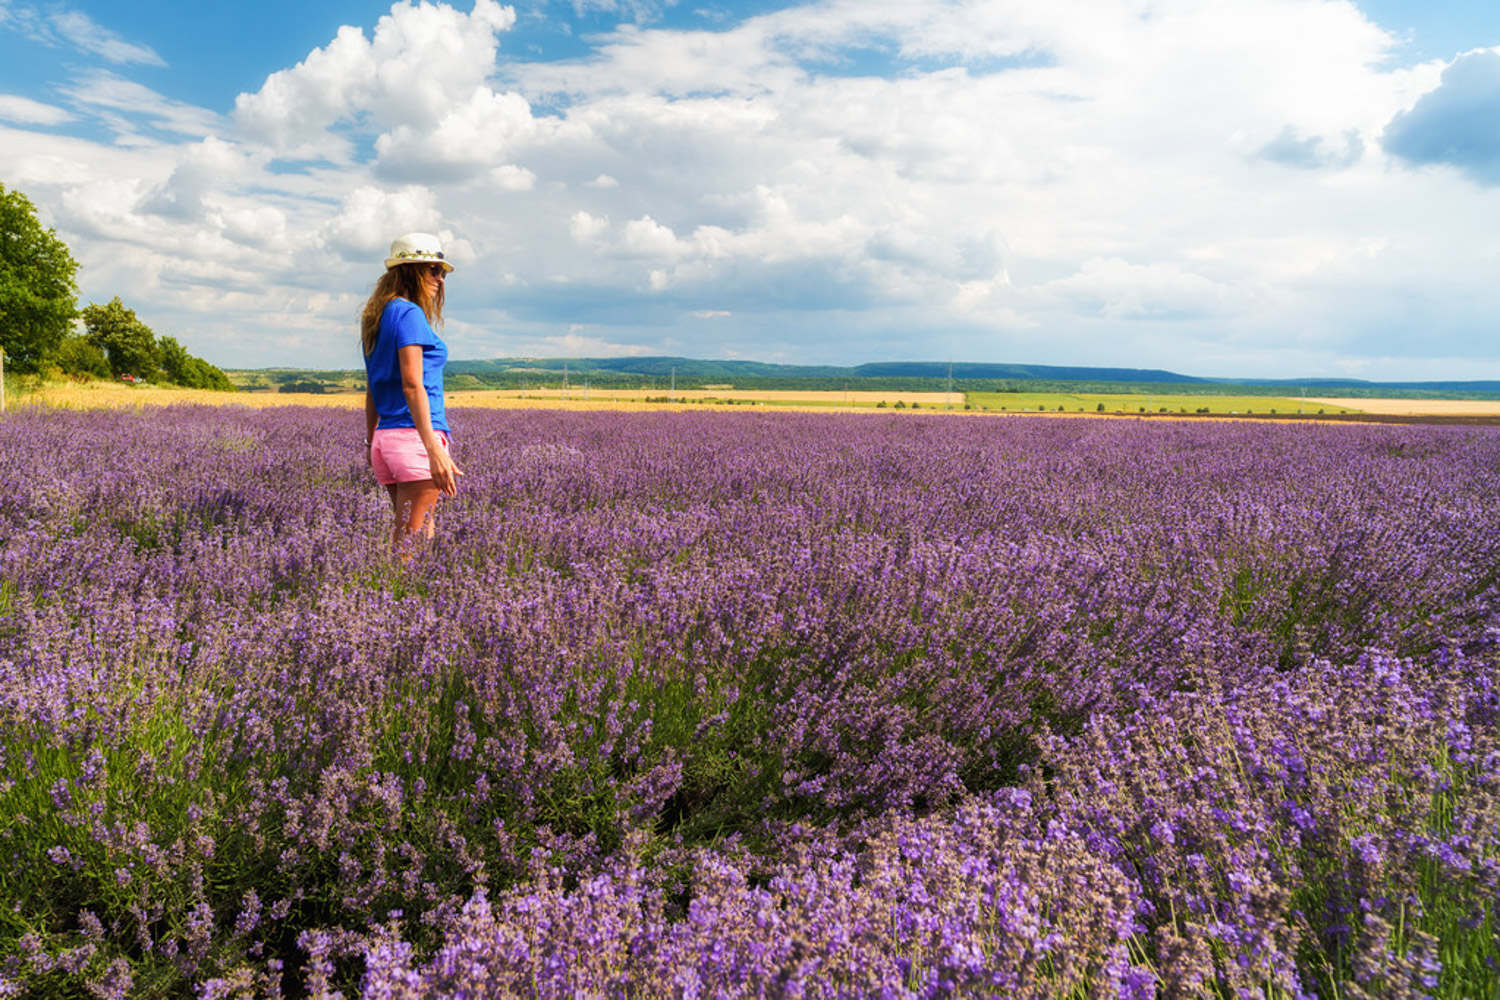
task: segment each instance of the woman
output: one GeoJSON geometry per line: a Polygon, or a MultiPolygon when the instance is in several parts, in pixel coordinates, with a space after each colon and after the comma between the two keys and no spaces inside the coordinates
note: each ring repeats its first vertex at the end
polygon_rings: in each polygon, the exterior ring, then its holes
{"type": "Polygon", "coordinates": [[[435,236],[413,232],[394,240],[385,270],[364,307],[361,319],[361,334],[367,374],[366,413],[367,458],[378,481],[387,488],[393,507],[392,545],[397,548],[407,536],[419,533],[430,539],[433,532],[432,512],[440,494],[455,495],[460,470],[449,454],[449,431],[444,410],[443,371],[448,349],[432,326],[441,323],[446,275],[452,271],[435,236]]]}

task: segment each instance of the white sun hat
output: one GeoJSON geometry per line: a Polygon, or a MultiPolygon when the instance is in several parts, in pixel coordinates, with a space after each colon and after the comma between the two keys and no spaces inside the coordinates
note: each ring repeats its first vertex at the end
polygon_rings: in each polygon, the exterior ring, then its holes
{"type": "Polygon", "coordinates": [[[445,259],[440,242],[436,236],[424,233],[415,232],[406,234],[393,241],[389,255],[385,260],[386,270],[401,264],[412,263],[438,263],[444,266],[445,272],[452,272],[455,267],[445,259]]]}

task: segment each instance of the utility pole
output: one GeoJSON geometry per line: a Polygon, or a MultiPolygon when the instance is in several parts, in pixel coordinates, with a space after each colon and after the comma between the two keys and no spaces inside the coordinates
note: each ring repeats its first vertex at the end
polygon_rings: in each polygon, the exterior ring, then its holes
{"type": "Polygon", "coordinates": [[[671,398],[675,399],[675,365],[670,370],[670,379],[671,377],[670,386],[671,386],[670,391],[671,398]]]}
{"type": "Polygon", "coordinates": [[[950,359],[947,371],[947,408],[952,410],[953,402],[953,387],[952,364],[950,359]]]}

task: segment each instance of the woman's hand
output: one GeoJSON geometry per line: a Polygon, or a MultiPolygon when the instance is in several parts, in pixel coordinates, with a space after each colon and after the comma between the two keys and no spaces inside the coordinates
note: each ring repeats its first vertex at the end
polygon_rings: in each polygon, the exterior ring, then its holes
{"type": "Polygon", "coordinates": [[[422,380],[422,350],[420,346],[409,345],[398,349],[398,357],[402,378],[402,390],[415,426],[427,451],[432,481],[440,492],[454,497],[457,491],[457,477],[463,474],[449,454],[441,439],[431,426],[429,402],[422,380]]]}
{"type": "Polygon", "coordinates": [[[436,446],[428,449],[430,470],[433,483],[443,493],[450,496],[456,496],[458,484],[456,478],[464,474],[451,457],[446,447],[439,442],[436,446]]]}

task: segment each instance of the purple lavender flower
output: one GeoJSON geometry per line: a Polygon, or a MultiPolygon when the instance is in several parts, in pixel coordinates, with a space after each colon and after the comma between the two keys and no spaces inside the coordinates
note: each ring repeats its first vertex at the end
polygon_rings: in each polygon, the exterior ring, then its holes
{"type": "Polygon", "coordinates": [[[0,976],[25,991],[49,975],[106,995],[146,982],[204,995],[623,994],[867,996],[1311,993],[1495,992],[1500,974],[1435,966],[1437,954],[1479,953],[1499,895],[1500,561],[1500,437],[1491,428],[1275,426],[840,416],[477,412],[464,415],[467,489],[445,512],[432,546],[394,565],[380,543],[388,513],[330,410],[184,409],[135,413],[20,412],[0,420],[0,815],[14,816],[0,840],[28,889],[4,904],[33,937],[0,938],[0,976]]]}

